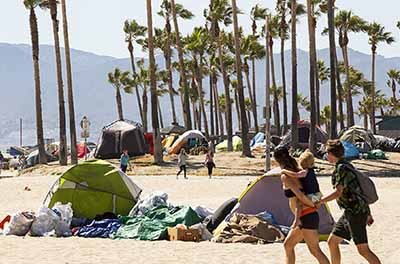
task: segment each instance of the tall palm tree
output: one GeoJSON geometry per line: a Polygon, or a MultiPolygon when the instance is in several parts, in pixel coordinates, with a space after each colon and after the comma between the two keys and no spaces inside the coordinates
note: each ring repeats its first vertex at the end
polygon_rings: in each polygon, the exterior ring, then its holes
{"type": "Polygon", "coordinates": [[[256,42],[263,52],[255,52],[254,56],[251,56],[251,60],[252,64],[251,66],[252,70],[252,84],[253,94],[252,103],[254,123],[256,133],[260,132],[259,131],[258,123],[257,104],[257,94],[256,79],[255,60],[264,57],[265,52],[261,45],[257,42],[258,38],[257,29],[257,21],[262,20],[264,22],[267,14],[267,8],[264,8],[257,4],[251,9],[250,18],[251,16],[252,26],[252,34],[254,41],[254,47],[253,51],[256,51],[256,42]]]}
{"type": "MultiPolygon", "coordinates": [[[[289,0],[278,0],[276,6],[276,10],[279,22],[279,26],[278,28],[279,32],[280,44],[281,72],[282,79],[283,95],[283,134],[287,133],[288,126],[287,97],[285,61],[285,41],[290,38],[289,32],[290,28],[288,22],[290,22],[291,10],[291,4],[289,0]]],[[[296,17],[306,14],[306,7],[302,4],[297,4],[295,9],[296,17]]]]}
{"type": "Polygon", "coordinates": [[[241,131],[243,146],[242,151],[242,155],[248,157],[252,156],[250,148],[250,144],[248,136],[248,124],[246,114],[245,104],[244,97],[243,89],[242,70],[240,52],[240,42],[239,35],[240,37],[239,31],[237,14],[238,8],[237,10],[236,0],[232,0],[232,6],[233,20],[234,28],[235,44],[236,66],[236,71],[238,83],[238,93],[241,116],[242,129],[241,131]]]}
{"type": "MultiPolygon", "coordinates": [[[[269,23],[268,24],[269,38],[270,60],[271,66],[272,88],[277,88],[275,69],[274,55],[273,53],[274,39],[278,38],[279,36],[279,28],[280,24],[279,17],[277,16],[272,16],[270,15],[269,23]]],[[[274,120],[274,124],[277,130],[277,134],[281,136],[281,134],[280,111],[279,106],[277,90],[275,89],[274,89],[273,96],[273,108],[274,120]]]]}
{"type": "Polygon", "coordinates": [[[310,60],[310,101],[311,105],[310,126],[309,147],[312,153],[316,154],[316,140],[315,136],[316,122],[316,116],[315,89],[316,79],[315,81],[316,73],[315,75],[316,69],[316,47],[315,36],[314,17],[312,0],[307,0],[308,25],[309,40],[310,60]]]}
{"type": "MultiPolygon", "coordinates": [[[[173,51],[171,47],[174,41],[171,25],[172,13],[172,8],[170,0],[163,0],[161,4],[161,10],[157,13],[165,19],[165,30],[166,34],[165,43],[165,51],[164,56],[166,64],[166,68],[168,72],[169,76],[169,80],[168,84],[170,99],[172,107],[173,115],[173,122],[177,124],[178,120],[176,114],[174,102],[174,97],[173,78],[172,69],[173,71],[172,62],[172,57],[173,51]]],[[[194,17],[193,13],[183,7],[181,4],[177,3],[175,6],[176,11],[176,15],[182,19],[188,20],[194,17]]]]}
{"type": "Polygon", "coordinates": [[[372,132],[376,134],[375,117],[375,88],[376,84],[375,79],[375,67],[377,50],[377,46],[381,43],[385,43],[389,45],[395,41],[393,37],[391,32],[385,31],[385,27],[376,22],[374,22],[369,24],[366,28],[367,33],[369,37],[369,44],[371,45],[372,55],[372,81],[373,85],[371,97],[372,97],[372,106],[370,119],[372,132]]]}
{"type": "Polygon", "coordinates": [[[63,23],[64,43],[65,50],[66,68],[67,77],[68,91],[68,95],[69,117],[70,132],[71,150],[71,164],[78,164],[77,142],[75,122],[75,118],[74,99],[73,95],[72,76],[72,71],[70,53],[69,37],[68,30],[68,24],[66,8],[66,0],[61,0],[62,12],[63,23]]]}
{"type": "MultiPolygon", "coordinates": [[[[146,27],[139,25],[136,20],[125,20],[123,30],[125,34],[125,40],[128,44],[128,49],[130,56],[131,64],[133,75],[137,74],[136,73],[136,70],[134,54],[134,45],[132,44],[138,40],[143,39],[146,33],[146,27]]],[[[141,103],[139,91],[137,85],[135,87],[136,98],[137,100],[138,110],[140,114],[142,124],[144,122],[142,105],[141,103]]]]}
{"type": "MultiPolygon", "coordinates": [[[[341,48],[346,71],[346,80],[348,83],[350,76],[350,71],[349,73],[350,64],[348,55],[349,33],[357,33],[365,30],[366,23],[363,19],[358,16],[354,15],[351,11],[342,10],[336,15],[335,20],[335,26],[338,32],[339,38],[339,44],[341,48]]],[[[347,126],[350,127],[354,125],[354,119],[353,100],[351,96],[350,89],[347,89],[346,97],[347,111],[347,126]]]]}
{"type": "Polygon", "coordinates": [[[327,6],[326,4],[327,9],[328,23],[329,45],[330,55],[330,93],[331,97],[330,114],[330,120],[331,118],[330,127],[330,138],[334,140],[337,136],[337,120],[336,89],[336,78],[340,79],[340,77],[336,75],[336,53],[335,34],[334,29],[335,31],[334,18],[335,18],[334,11],[334,0],[327,0],[327,6]]]}
{"type": "Polygon", "coordinates": [[[232,22],[231,15],[232,17],[232,9],[227,0],[214,0],[211,7],[210,14],[211,20],[214,21],[214,28],[217,40],[218,57],[220,65],[220,69],[222,74],[222,77],[226,99],[226,109],[225,116],[227,135],[227,151],[233,151],[232,137],[233,133],[232,124],[232,110],[231,105],[227,102],[230,102],[230,97],[229,84],[226,68],[224,62],[224,57],[225,55],[223,47],[224,32],[220,27],[220,23],[224,23],[225,26],[230,25],[232,22]]]}
{"type": "Polygon", "coordinates": [[[190,111],[189,92],[188,82],[184,68],[183,47],[181,40],[178,22],[178,17],[176,7],[175,0],[171,0],[171,7],[172,15],[176,37],[176,43],[178,51],[178,55],[180,68],[180,72],[182,80],[182,84],[184,96],[184,107],[183,112],[185,125],[186,129],[190,130],[192,128],[192,124],[190,111]]]}
{"type": "Polygon", "coordinates": [[[115,68],[113,72],[109,72],[108,75],[108,82],[113,86],[115,90],[116,96],[117,111],[119,120],[124,120],[123,109],[122,104],[121,89],[124,89],[125,87],[129,88],[128,87],[124,85],[129,77],[129,73],[128,71],[122,72],[119,68],[115,68]]]}
{"type": "Polygon", "coordinates": [[[59,34],[58,36],[59,28],[59,22],[57,16],[57,0],[49,0],[49,5],[51,18],[52,22],[54,42],[56,63],[57,75],[58,92],[59,110],[59,134],[60,138],[59,149],[59,159],[60,165],[67,165],[67,151],[66,128],[66,123],[65,104],[62,71],[61,54],[60,47],[59,34]]]}
{"type": "Polygon", "coordinates": [[[45,151],[43,128],[42,106],[41,97],[40,70],[39,63],[39,34],[38,29],[37,18],[35,10],[42,2],[42,0],[24,0],[23,4],[30,13],[29,18],[30,28],[32,47],[32,53],[34,73],[35,89],[35,102],[36,124],[36,130],[37,142],[39,154],[39,164],[47,164],[47,159],[45,151]]]}
{"type": "Polygon", "coordinates": [[[195,75],[197,83],[198,93],[200,101],[200,110],[202,114],[203,118],[203,124],[205,131],[206,136],[209,136],[207,116],[206,114],[203,91],[203,84],[204,60],[205,60],[204,55],[206,48],[208,44],[209,38],[208,32],[203,28],[197,27],[188,38],[188,42],[185,48],[193,53],[192,54],[194,65],[195,75]]]}
{"type": "Polygon", "coordinates": [[[388,82],[388,86],[392,89],[392,99],[391,99],[393,104],[396,103],[397,99],[396,98],[396,89],[397,91],[396,83],[399,84],[400,84],[400,71],[396,69],[390,69],[387,73],[387,77],[389,78],[388,82]]]}
{"type": "Polygon", "coordinates": [[[324,61],[322,60],[318,60],[317,63],[317,67],[318,71],[317,80],[315,81],[321,85],[316,86],[316,106],[317,116],[316,121],[317,125],[320,125],[320,111],[321,113],[320,104],[320,87],[324,82],[328,80],[330,75],[330,71],[329,68],[326,67],[324,61]]]}
{"type": "Polygon", "coordinates": [[[154,146],[154,161],[156,164],[160,164],[163,162],[163,158],[161,142],[161,137],[159,129],[158,110],[158,103],[156,81],[156,69],[154,53],[153,34],[152,10],[151,0],[147,0],[147,8],[148,42],[149,50],[150,84],[152,117],[153,136],[154,146]]]}
{"type": "Polygon", "coordinates": [[[143,107],[142,105],[143,125],[144,131],[148,132],[148,95],[147,97],[148,90],[149,84],[150,86],[149,79],[149,70],[144,67],[144,60],[143,58],[137,61],[137,65],[139,69],[137,73],[134,76],[135,83],[135,87],[137,86],[141,86],[142,88],[142,99],[143,107]]]}
{"type": "Polygon", "coordinates": [[[291,130],[292,146],[295,150],[298,146],[298,131],[297,126],[299,118],[298,112],[297,97],[297,42],[296,44],[297,39],[296,37],[297,31],[296,27],[297,15],[296,11],[297,9],[297,0],[291,0],[291,39],[292,73],[292,119],[291,130]]]}

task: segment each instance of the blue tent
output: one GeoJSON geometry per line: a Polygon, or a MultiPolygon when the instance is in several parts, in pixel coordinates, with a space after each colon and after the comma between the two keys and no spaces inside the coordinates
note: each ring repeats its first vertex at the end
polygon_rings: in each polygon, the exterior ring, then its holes
{"type": "Polygon", "coordinates": [[[351,143],[347,141],[342,141],[343,146],[345,150],[345,158],[348,159],[358,159],[359,157],[360,152],[359,151],[356,147],[356,146],[351,143]]]}
{"type": "Polygon", "coordinates": [[[257,143],[263,143],[263,142],[265,139],[265,134],[261,132],[258,132],[253,138],[251,141],[250,146],[251,147],[252,147],[257,143]]]}

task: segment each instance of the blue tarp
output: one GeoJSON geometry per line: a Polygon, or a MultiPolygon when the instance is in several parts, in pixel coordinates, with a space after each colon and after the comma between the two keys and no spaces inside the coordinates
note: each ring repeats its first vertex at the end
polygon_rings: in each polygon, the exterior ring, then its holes
{"type": "Polygon", "coordinates": [[[356,146],[355,146],[351,143],[347,141],[342,141],[343,146],[345,150],[345,158],[348,159],[358,159],[360,153],[356,146]]]}
{"type": "Polygon", "coordinates": [[[117,232],[121,225],[119,219],[106,219],[104,220],[98,221],[94,221],[90,224],[79,229],[79,230],[75,235],[77,236],[89,238],[109,238],[111,234],[113,234],[117,232]]]}
{"type": "Polygon", "coordinates": [[[253,138],[251,141],[250,146],[251,147],[252,147],[257,143],[263,143],[263,142],[265,139],[265,134],[261,132],[258,132],[253,138]]]}

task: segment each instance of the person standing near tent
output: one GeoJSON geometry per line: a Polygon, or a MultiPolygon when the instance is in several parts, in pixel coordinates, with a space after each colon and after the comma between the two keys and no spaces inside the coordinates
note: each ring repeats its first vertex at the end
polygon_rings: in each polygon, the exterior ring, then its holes
{"type": "Polygon", "coordinates": [[[178,179],[178,177],[183,170],[184,174],[184,179],[188,179],[186,175],[186,161],[188,157],[184,148],[182,148],[178,156],[178,166],[180,170],[178,172],[176,176],[176,179],[178,179]]]}
{"type": "MultiPolygon", "coordinates": [[[[310,252],[317,260],[321,264],[329,264],[329,261],[327,257],[322,251],[319,245],[319,236],[318,232],[319,224],[319,216],[314,204],[303,192],[304,189],[299,179],[290,177],[282,173],[281,179],[283,184],[285,196],[291,199],[290,202],[292,211],[296,211],[293,205],[297,207],[297,199],[303,203],[301,212],[300,213],[300,223],[298,226],[294,226],[290,231],[284,242],[284,246],[286,257],[286,264],[294,264],[296,260],[294,247],[303,240],[306,242],[310,252]]],[[[294,172],[299,172],[301,171],[297,162],[289,153],[288,149],[284,147],[275,148],[274,157],[279,164],[282,170],[288,170],[294,172]]]]}
{"type": "Polygon", "coordinates": [[[1,173],[3,164],[4,156],[3,157],[1,150],[0,153],[0,175],[1,173]]]}
{"type": "Polygon", "coordinates": [[[330,163],[335,164],[335,170],[332,176],[332,184],[335,190],[328,195],[323,197],[317,205],[318,206],[323,203],[331,201],[336,199],[340,208],[344,210],[343,214],[336,223],[328,239],[328,244],[331,256],[332,263],[336,264],[341,263],[341,258],[339,245],[344,239],[349,240],[353,239],[359,253],[362,256],[371,264],[377,264],[381,263],[378,257],[369,249],[367,234],[367,227],[374,223],[368,203],[361,197],[362,190],[356,174],[351,171],[349,166],[346,166],[346,162],[344,159],[344,148],[340,140],[329,140],[326,145],[327,153],[327,158],[330,163]]]}
{"type": "Polygon", "coordinates": [[[128,152],[128,150],[123,150],[123,152],[120,158],[120,166],[121,172],[122,170],[125,174],[129,165],[130,169],[131,167],[130,162],[130,158],[128,152]]]}
{"type": "Polygon", "coordinates": [[[209,150],[206,155],[205,158],[205,164],[208,170],[208,175],[210,180],[212,175],[212,174],[214,166],[215,167],[216,167],[213,159],[214,155],[212,151],[210,150],[209,150]]]}

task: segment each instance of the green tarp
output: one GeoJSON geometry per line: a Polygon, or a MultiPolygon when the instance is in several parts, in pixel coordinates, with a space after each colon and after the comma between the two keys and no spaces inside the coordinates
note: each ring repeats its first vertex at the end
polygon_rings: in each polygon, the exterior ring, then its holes
{"type": "Polygon", "coordinates": [[[142,216],[134,217],[123,216],[119,218],[123,225],[112,238],[145,240],[150,240],[150,241],[167,239],[167,227],[174,227],[179,224],[183,224],[189,226],[199,223],[201,219],[193,209],[187,206],[181,207],[168,208],[167,206],[159,206],[142,216]]]}

